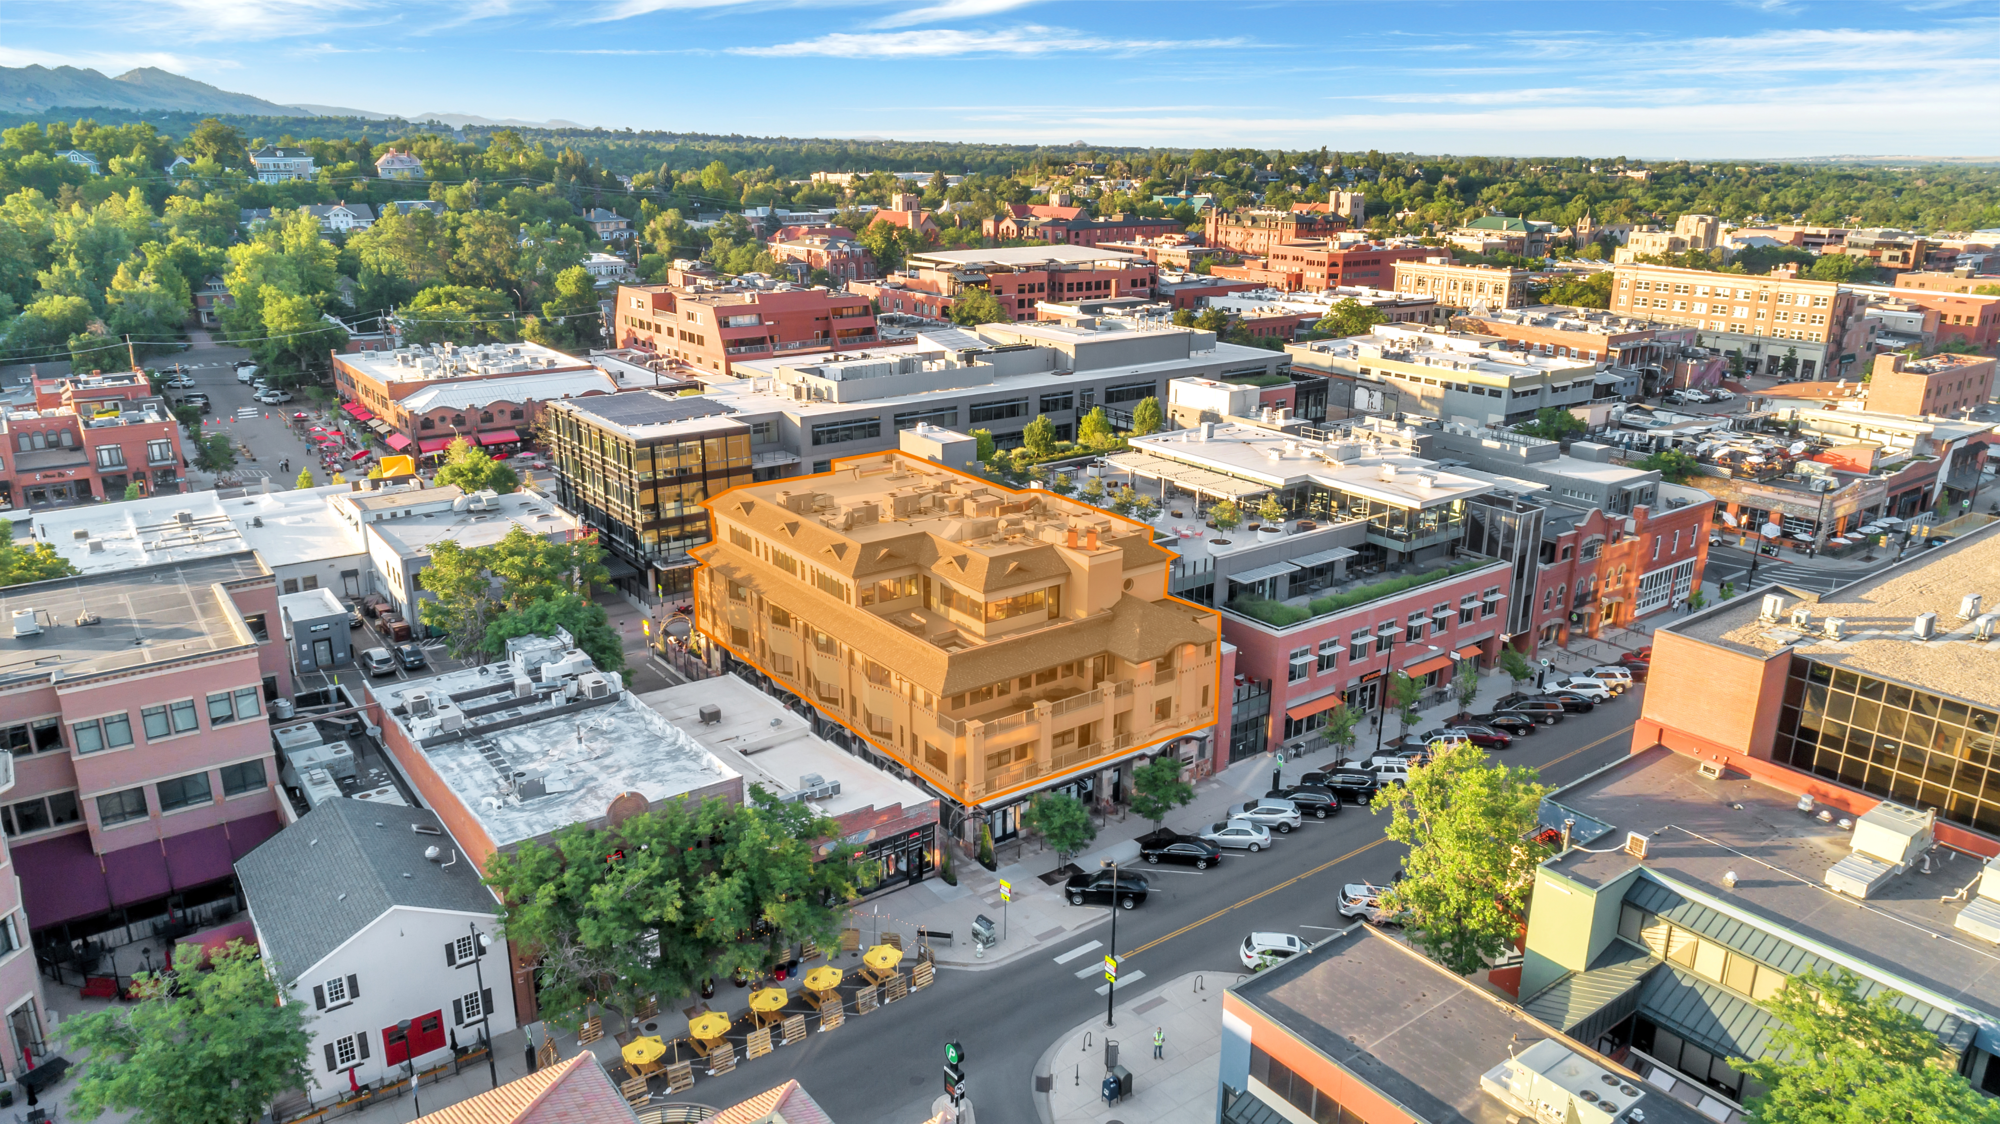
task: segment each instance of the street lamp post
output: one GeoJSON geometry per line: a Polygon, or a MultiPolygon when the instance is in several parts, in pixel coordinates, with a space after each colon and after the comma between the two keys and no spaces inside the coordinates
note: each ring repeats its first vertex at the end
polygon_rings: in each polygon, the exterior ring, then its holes
{"type": "Polygon", "coordinates": [[[402,1038],[402,1044],[405,1051],[405,1064],[409,1071],[415,1116],[419,1118],[422,1116],[417,1080],[414,1068],[414,1057],[409,1035],[412,1024],[410,1019],[401,1019],[397,1025],[402,1038]]]}
{"type": "Polygon", "coordinates": [[[1753,533],[1758,537],[1753,552],[1753,562],[1746,579],[1746,593],[1753,584],[1757,568],[1762,552],[1762,547],[1767,539],[1783,534],[1782,526],[1774,522],[1767,521],[1753,533]]]}
{"type": "MultiPolygon", "coordinates": [[[[1118,899],[1119,886],[1118,881],[1118,866],[1116,860],[1101,860],[1101,865],[1111,871],[1112,879],[1110,908],[1111,916],[1111,931],[1108,955],[1116,964],[1116,920],[1119,908],[1118,899]]],[[[1115,1025],[1113,1015],[1115,1001],[1116,979],[1114,970],[1112,980],[1107,980],[1107,1015],[1106,1025],[1109,1029],[1115,1025]]]]}
{"type": "Polygon", "coordinates": [[[490,1039],[490,1026],[492,1011],[486,1001],[486,992],[483,986],[483,954],[490,946],[490,940],[487,935],[478,931],[476,922],[470,922],[469,927],[475,942],[474,960],[476,985],[479,990],[482,1009],[481,1013],[480,1036],[488,1057],[489,1073],[492,1087],[497,1088],[497,1067],[495,1063],[493,1045],[490,1039]]]}

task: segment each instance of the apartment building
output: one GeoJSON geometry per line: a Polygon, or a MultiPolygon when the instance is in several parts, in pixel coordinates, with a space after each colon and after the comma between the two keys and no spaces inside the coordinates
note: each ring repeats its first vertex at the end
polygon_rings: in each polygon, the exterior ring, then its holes
{"type": "Polygon", "coordinates": [[[1936,292],[1970,294],[1984,286],[2000,286],[2000,276],[1975,273],[1968,269],[1948,271],[1915,270],[1899,273],[1893,279],[1893,288],[1936,292]]]}
{"type": "MultiPolygon", "coordinates": [[[[49,1042],[48,1004],[29,937],[30,925],[23,907],[20,882],[9,844],[16,832],[10,830],[0,842],[0,1013],[5,1019],[4,1057],[0,1057],[0,1078],[12,1080],[33,1069],[55,1053],[49,1042]]],[[[0,760],[0,808],[11,808],[16,780],[12,755],[0,760]]]]}
{"type": "Polygon", "coordinates": [[[881,311],[947,319],[956,300],[968,290],[984,289],[995,297],[1012,321],[1033,321],[1039,302],[1153,296],[1159,270],[1142,257],[1085,246],[1055,246],[936,252],[911,255],[904,270],[878,281],[849,285],[849,292],[874,300],[881,311]]]}
{"type": "Polygon", "coordinates": [[[852,238],[829,233],[802,232],[789,239],[774,238],[769,244],[771,254],[780,264],[793,263],[800,267],[795,273],[808,274],[814,271],[823,271],[836,281],[851,282],[875,277],[877,268],[871,253],[860,243],[852,238]]]}
{"type": "Polygon", "coordinates": [[[1298,366],[1394,391],[1400,410],[1441,418],[1462,417],[1489,424],[1510,423],[1531,419],[1539,408],[1585,406],[1600,396],[1600,386],[1613,387],[1619,380],[1591,360],[1510,350],[1494,337],[1464,335],[1412,326],[1378,324],[1369,334],[1288,345],[1287,352],[1298,366]]]}
{"type": "Polygon", "coordinates": [[[1337,287],[1393,288],[1396,262],[1421,261],[1437,251],[1425,246],[1324,240],[1272,244],[1261,263],[1268,283],[1290,291],[1321,291],[1337,287]]]}
{"type": "Polygon", "coordinates": [[[1462,265],[1428,261],[1396,261],[1394,288],[1398,293],[1432,297],[1448,307],[1460,310],[1522,307],[1530,304],[1527,289],[1529,271],[1517,268],[1462,265]]]}
{"type": "Polygon", "coordinates": [[[1934,354],[1916,360],[1897,352],[1875,356],[1867,393],[1867,405],[1871,412],[1921,417],[1962,417],[1992,401],[1996,359],[1950,353],[1934,354]]]}
{"type": "Polygon", "coordinates": [[[231,863],[279,829],[282,801],[275,787],[267,704],[293,693],[286,649],[278,635],[277,581],[253,553],[243,552],[9,587],[0,594],[0,610],[13,624],[3,638],[8,688],[0,721],[8,736],[15,782],[1,813],[30,926],[57,939],[82,936],[231,894],[231,863]]]}
{"type": "Polygon", "coordinates": [[[744,359],[784,354],[834,351],[878,345],[875,317],[864,295],[782,283],[765,287],[739,281],[715,282],[692,280],[685,284],[619,286],[612,326],[617,346],[640,349],[705,372],[727,374],[744,359]]]}
{"type": "MultiPolygon", "coordinates": [[[[1977,354],[1991,356],[2000,355],[2000,293],[1985,294],[1899,286],[1893,287],[1866,285],[1848,287],[1861,299],[1870,301],[1891,300],[1929,310],[1936,314],[1933,345],[1938,346],[1957,341],[1973,348],[1977,354]]],[[[1986,284],[2000,285],[2000,278],[1986,278],[1986,284]]]]}
{"type": "Polygon", "coordinates": [[[688,551],[709,540],[709,522],[704,501],[752,480],[754,471],[776,474],[799,462],[796,456],[779,457],[783,450],[767,448],[761,461],[752,456],[753,433],[775,436],[775,419],[758,419],[756,430],[719,397],[640,392],[569,400],[551,405],[545,430],[556,474],[555,490],[558,501],[597,534],[597,541],[622,563],[613,579],[620,588],[649,599],[688,591],[693,558],[688,551]]]}
{"type": "Polygon", "coordinates": [[[1265,257],[1281,244],[1329,238],[1348,228],[1348,220],[1339,214],[1272,210],[1247,208],[1229,212],[1211,208],[1205,212],[1205,244],[1211,247],[1229,250],[1248,256],[1265,257]]]}
{"type": "Polygon", "coordinates": [[[530,439],[544,402],[621,390],[621,380],[585,361],[532,342],[461,347],[451,344],[417,345],[382,351],[333,355],[334,384],[348,415],[374,431],[395,452],[440,457],[459,436],[497,453],[511,452],[530,439]]]}
{"type": "Polygon", "coordinates": [[[1216,613],[1166,595],[1169,552],[1153,544],[1152,529],[1046,493],[1018,491],[900,452],[841,459],[826,475],[742,487],[708,502],[718,539],[698,551],[697,626],[706,639],[843,725],[957,806],[982,811],[996,838],[1013,834],[1027,794],[1053,788],[1090,799],[1114,799],[1125,782],[1122,765],[1206,730],[1217,721],[1221,653],[1216,613]]]}
{"type": "Polygon", "coordinates": [[[129,486],[136,484],[144,495],[180,493],[185,485],[183,432],[163,399],[151,393],[147,379],[134,372],[33,380],[33,400],[7,403],[0,415],[0,504],[39,509],[105,500],[122,500],[129,486]]]}
{"type": "Polygon", "coordinates": [[[1703,343],[1743,357],[1745,369],[1753,373],[1776,372],[1785,358],[1794,359],[1799,377],[1846,375],[1857,357],[1842,351],[1844,332],[1857,307],[1852,291],[1838,284],[1797,278],[1795,267],[1753,277],[1665,266],[1632,263],[1616,265],[1610,309],[1614,313],[1695,327],[1703,343]]]}

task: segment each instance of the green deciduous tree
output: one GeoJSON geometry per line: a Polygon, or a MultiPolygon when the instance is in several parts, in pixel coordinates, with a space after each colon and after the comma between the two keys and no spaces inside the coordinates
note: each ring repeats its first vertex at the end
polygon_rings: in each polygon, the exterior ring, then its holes
{"type": "Polygon", "coordinates": [[[1023,826],[1039,834],[1047,845],[1057,852],[1059,860],[1079,853],[1086,844],[1095,839],[1097,830],[1086,807],[1074,796],[1058,792],[1045,792],[1034,795],[1022,817],[1023,826]]]}
{"type": "Polygon", "coordinates": [[[603,831],[577,824],[556,834],[553,848],[531,841],[490,861],[486,877],[504,901],[503,927],[512,944],[538,961],[538,995],[544,1016],[573,1029],[599,1005],[630,1013],[651,998],[688,994],[709,978],[733,974],[754,976],[771,969],[786,946],[809,940],[828,947],[837,940],[847,901],[874,880],[875,864],[857,861],[852,844],[815,842],[840,836],[836,823],[799,803],[780,803],[754,784],[747,804],[737,807],[714,797],[698,804],[669,803],[603,831]]]}
{"type": "Polygon", "coordinates": [[[1407,783],[1386,788],[1373,803],[1374,812],[1389,811],[1388,837],[1408,847],[1404,879],[1392,887],[1383,904],[1392,912],[1406,912],[1419,945],[1452,971],[1467,975],[1498,956],[1518,938],[1533,884],[1534,871],[1548,849],[1530,841],[1546,786],[1536,782],[1534,770],[1488,763],[1484,752],[1466,742],[1439,751],[1429,762],[1412,769],[1407,783]]]}
{"type": "Polygon", "coordinates": [[[1467,658],[1459,661],[1457,670],[1452,680],[1452,689],[1459,703],[1461,710],[1469,710],[1476,698],[1479,687],[1479,669],[1475,659],[1467,658]]]}
{"type": "Polygon", "coordinates": [[[601,561],[601,550],[591,539],[555,542],[515,526],[497,544],[469,549],[449,539],[434,545],[429,563],[418,575],[418,584],[435,597],[420,603],[419,615],[424,624],[445,634],[451,652],[460,659],[488,652],[488,633],[506,616],[513,636],[528,631],[518,622],[542,619],[518,616],[533,605],[572,594],[587,597],[590,588],[609,582],[608,571],[601,561]]]}
{"type": "Polygon", "coordinates": [[[1568,410],[1558,407],[1544,407],[1537,410],[1534,420],[1515,427],[1518,432],[1548,440],[1564,440],[1583,434],[1587,428],[1584,423],[1568,410]]]}
{"type": "Polygon", "coordinates": [[[1536,671],[1524,655],[1513,647],[1503,645],[1500,652],[1499,667],[1516,684],[1535,677],[1536,671]]]}
{"type": "Polygon", "coordinates": [[[295,489],[308,489],[315,486],[314,478],[312,472],[309,468],[302,468],[295,482],[295,489]]]}
{"type": "Polygon", "coordinates": [[[1133,410],[1132,435],[1143,436],[1157,432],[1163,427],[1164,419],[1158,397],[1148,396],[1140,401],[1133,410]]]}
{"type": "Polygon", "coordinates": [[[982,463],[992,460],[998,449],[990,431],[982,428],[973,430],[969,433],[975,440],[975,458],[982,463]]]}
{"type": "Polygon", "coordinates": [[[1379,310],[1362,304],[1350,297],[1337,302],[1330,307],[1328,312],[1315,324],[1313,330],[1318,333],[1342,337],[1356,336],[1368,334],[1374,326],[1386,322],[1388,317],[1379,310]]]}
{"type": "Polygon", "coordinates": [[[1731,1058],[1729,1064],[1764,1087],[1744,1104],[1749,1118],[1757,1124],[1872,1124],[1886,1120],[1912,1124],[1993,1124],[2000,1119],[2000,1106],[1980,1094],[1955,1071],[1954,1059],[1916,1017],[1894,1006],[1901,996],[1885,990],[1863,1000],[1854,977],[1844,972],[1809,972],[1789,978],[1781,991],[1762,1006],[1777,1019],[1765,1057],[1755,1060],[1731,1058]]]}
{"type": "Polygon", "coordinates": [[[1027,451],[1036,457],[1047,457],[1055,451],[1057,443],[1056,426],[1044,415],[1038,414],[1035,419],[1025,426],[1022,434],[1023,444],[1027,451]]]}
{"type": "Polygon", "coordinates": [[[1545,304],[1604,309],[1609,309],[1613,274],[1610,270],[1583,275],[1567,275],[1551,284],[1543,299],[1545,304]]]}
{"type": "Polygon", "coordinates": [[[1663,480],[1673,483],[1682,483],[1699,472],[1698,461],[1693,455],[1678,449],[1662,449],[1636,462],[1633,466],[1644,470],[1659,471],[1663,480]]]}
{"type": "Polygon", "coordinates": [[[457,285],[429,287],[419,292],[401,311],[405,338],[412,343],[453,342],[463,344],[514,340],[518,325],[512,317],[513,303],[506,294],[495,289],[457,285]]]}
{"type": "Polygon", "coordinates": [[[497,658],[505,654],[507,640],[524,636],[550,636],[559,628],[569,632],[578,647],[591,657],[597,668],[604,671],[623,671],[625,662],[622,638],[610,624],[605,607],[571,591],[554,597],[533,601],[519,608],[503,610],[495,615],[487,626],[480,650],[488,658],[497,658]]]}
{"type": "Polygon", "coordinates": [[[1116,443],[1117,437],[1102,407],[1094,407],[1080,422],[1078,428],[1078,444],[1088,449],[1100,449],[1116,443]]]}
{"type": "Polygon", "coordinates": [[[79,1118],[93,1120],[108,1109],[129,1113],[142,1124],[250,1124],[266,1114],[272,1100],[312,1079],[305,1007],[297,1002],[280,1004],[277,986],[253,946],[234,941],[212,954],[190,944],[176,948],[174,983],[155,973],[136,973],[132,985],[138,1001],[76,1017],[65,1025],[71,1051],[87,1054],[71,1098],[79,1118]]]}
{"type": "Polygon", "coordinates": [[[1211,506],[1209,513],[1209,521],[1213,522],[1219,531],[1231,531],[1242,523],[1241,508],[1232,500],[1224,499],[1211,506]]]}
{"type": "Polygon", "coordinates": [[[517,491],[520,486],[519,477],[512,468],[490,456],[462,435],[453,439],[448,446],[446,460],[436,473],[435,481],[438,486],[457,486],[468,495],[487,490],[505,494],[517,491]]]}
{"type": "Polygon", "coordinates": [[[983,288],[966,289],[953,303],[949,313],[950,319],[956,324],[969,327],[982,324],[1004,322],[1011,319],[996,297],[989,291],[983,288]]]}
{"type": "Polygon", "coordinates": [[[1133,795],[1130,801],[1130,810],[1159,827],[1174,808],[1185,806],[1193,800],[1194,787],[1182,779],[1183,765],[1178,759],[1169,755],[1161,755],[1148,764],[1133,769],[1133,795]]]}
{"type": "Polygon", "coordinates": [[[15,525],[9,521],[9,541],[0,547],[0,588],[54,578],[73,576],[79,573],[76,567],[57,552],[52,544],[44,542],[31,542],[24,544],[10,539],[15,525]]]}
{"type": "Polygon", "coordinates": [[[131,501],[143,498],[145,494],[143,485],[135,482],[128,484],[124,490],[122,497],[124,501],[131,501]]]}
{"type": "Polygon", "coordinates": [[[1399,722],[1399,732],[1406,736],[1411,728],[1417,724],[1417,707],[1424,691],[1423,682],[1399,671],[1391,676],[1386,697],[1389,709],[1394,712],[1399,722]]]}
{"type": "Polygon", "coordinates": [[[225,472],[235,466],[237,460],[234,445],[226,433],[212,433],[200,437],[195,441],[196,451],[193,461],[196,468],[213,473],[225,472]]]}
{"type": "Polygon", "coordinates": [[[1258,506],[1256,513],[1260,523],[1268,525],[1283,523],[1287,517],[1287,511],[1275,494],[1267,494],[1258,506]]]}

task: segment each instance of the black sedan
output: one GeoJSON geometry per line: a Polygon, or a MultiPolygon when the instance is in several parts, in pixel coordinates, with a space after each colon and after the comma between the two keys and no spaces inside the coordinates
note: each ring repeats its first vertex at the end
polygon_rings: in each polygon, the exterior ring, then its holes
{"type": "Polygon", "coordinates": [[[1191,865],[1198,870],[1220,864],[1223,856],[1220,848],[1208,841],[1162,828],[1138,838],[1141,858],[1150,865],[1164,862],[1191,865]]]}
{"type": "Polygon", "coordinates": [[[1523,737],[1531,735],[1537,731],[1537,724],[1530,718],[1521,715],[1507,714],[1494,714],[1482,718],[1482,724],[1512,737],[1523,737]]]}
{"type": "Polygon", "coordinates": [[[426,668],[427,664],[426,656],[421,646],[411,641],[395,645],[394,649],[397,660],[405,670],[417,670],[426,668]]]}
{"type": "Polygon", "coordinates": [[[1504,749],[1511,745],[1511,735],[1486,726],[1474,724],[1463,724],[1444,728],[1421,735],[1425,744],[1441,739],[1462,738],[1483,749],[1504,749]]]}
{"type": "Polygon", "coordinates": [[[1359,805],[1369,804],[1380,786],[1380,779],[1375,773],[1362,769],[1325,766],[1320,770],[1305,773],[1300,780],[1299,788],[1323,788],[1343,800],[1359,805]]]}
{"type": "Polygon", "coordinates": [[[1303,816],[1309,816],[1322,820],[1339,813],[1341,806],[1341,797],[1329,788],[1318,786],[1296,785],[1282,789],[1275,789],[1266,794],[1266,799],[1278,799],[1289,800],[1303,816]]]}
{"type": "Polygon", "coordinates": [[[1566,713],[1588,713],[1595,709],[1596,702],[1577,693],[1557,690],[1547,692],[1541,697],[1559,703],[1566,713]]]}
{"type": "Polygon", "coordinates": [[[1069,877],[1066,886],[1067,899],[1071,905],[1097,904],[1114,905],[1128,910],[1145,901],[1148,889],[1147,881],[1142,875],[1126,871],[1101,870],[1094,872],[1080,872],[1069,877]]]}

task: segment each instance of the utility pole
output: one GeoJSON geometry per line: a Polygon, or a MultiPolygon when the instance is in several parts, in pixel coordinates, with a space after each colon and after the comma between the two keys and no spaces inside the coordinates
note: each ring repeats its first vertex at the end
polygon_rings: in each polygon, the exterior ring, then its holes
{"type": "Polygon", "coordinates": [[[128,363],[133,370],[139,369],[136,359],[135,350],[129,332],[123,336],[128,348],[128,363]]]}
{"type": "Polygon", "coordinates": [[[481,1013],[480,1036],[487,1054],[491,1087],[497,1089],[497,1069],[494,1056],[494,1048],[490,1038],[490,1028],[492,1013],[486,1001],[486,992],[483,986],[483,955],[491,944],[487,935],[479,932],[476,922],[470,922],[469,927],[475,943],[474,959],[476,985],[479,990],[482,1009],[481,1013]]]}

